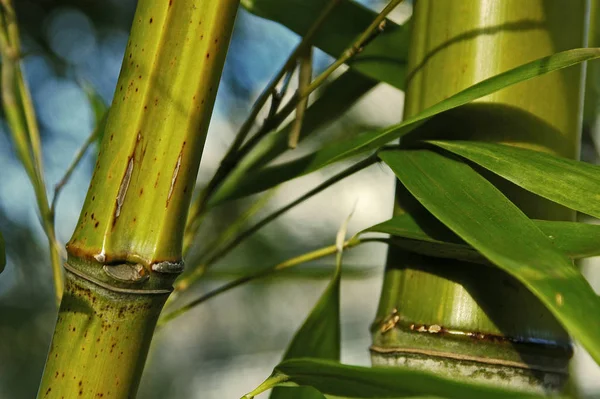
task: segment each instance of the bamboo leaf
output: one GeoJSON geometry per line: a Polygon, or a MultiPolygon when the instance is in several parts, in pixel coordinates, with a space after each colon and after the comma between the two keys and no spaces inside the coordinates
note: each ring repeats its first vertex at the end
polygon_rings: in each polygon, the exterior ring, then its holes
{"type": "Polygon", "coordinates": [[[327,145],[317,151],[292,161],[275,166],[265,168],[250,174],[239,185],[218,191],[212,199],[212,204],[241,197],[265,190],[281,183],[315,171],[329,165],[367,152],[376,150],[423,125],[427,120],[438,114],[465,104],[507,87],[535,77],[589,60],[600,57],[600,48],[585,48],[565,51],[530,62],[482,81],[434,105],[413,117],[403,122],[384,129],[365,133],[349,139],[327,145]]]}
{"type": "Polygon", "coordinates": [[[590,316],[598,313],[600,309],[600,300],[585,279],[566,256],[556,249],[542,231],[497,189],[467,164],[428,150],[384,151],[379,154],[381,159],[390,166],[402,183],[421,204],[450,229],[493,263],[519,280],[540,299],[576,340],[582,344],[596,361],[600,363],[600,319],[590,316]]]}
{"type": "MultiPolygon", "coordinates": [[[[405,213],[363,230],[360,234],[371,232],[390,234],[393,238],[393,244],[399,246],[408,251],[430,256],[456,259],[480,263],[485,262],[485,258],[481,256],[477,250],[467,244],[431,215],[418,215],[414,218],[411,214],[405,213]]],[[[547,236],[557,249],[572,259],[578,259],[600,255],[600,225],[573,222],[532,220],[535,225],[547,236]]]]}
{"type": "Polygon", "coordinates": [[[318,359],[296,359],[283,362],[275,368],[272,375],[255,390],[245,395],[242,399],[249,399],[275,386],[310,386],[327,395],[356,398],[413,398],[417,396],[432,396],[441,398],[458,399],[480,398],[493,399],[540,399],[544,397],[536,394],[499,389],[495,387],[447,379],[431,373],[402,368],[381,367],[371,368],[345,365],[318,359]]]}
{"type": "MultiPolygon", "coordinates": [[[[297,332],[291,342],[283,358],[284,361],[290,359],[307,357],[332,360],[339,363],[341,351],[340,344],[341,339],[340,304],[340,286],[342,262],[342,255],[345,244],[345,236],[350,215],[341,226],[336,239],[336,268],[332,279],[319,300],[304,323],[297,332]]],[[[322,394],[310,387],[303,387],[295,389],[275,388],[270,395],[270,399],[319,399],[324,398],[322,394]]]]}
{"type": "Polygon", "coordinates": [[[501,144],[480,142],[454,141],[431,141],[431,143],[476,163],[523,188],[550,200],[575,210],[600,218],[600,203],[598,199],[600,192],[600,166],[568,159],[538,151],[501,144]]]}
{"type": "MultiPolygon", "coordinates": [[[[403,90],[408,52],[409,27],[405,25],[398,25],[388,20],[384,31],[380,34],[359,54],[352,61],[350,66],[365,75],[380,81],[384,81],[398,88],[403,90]]],[[[361,34],[377,15],[377,13],[353,1],[341,0],[332,14],[316,34],[313,44],[337,59],[356,37],[361,34]]],[[[328,2],[321,0],[288,0],[284,2],[279,0],[242,0],[241,4],[249,11],[261,17],[280,23],[296,33],[302,36],[308,31],[316,15],[319,15],[328,2]]]]}

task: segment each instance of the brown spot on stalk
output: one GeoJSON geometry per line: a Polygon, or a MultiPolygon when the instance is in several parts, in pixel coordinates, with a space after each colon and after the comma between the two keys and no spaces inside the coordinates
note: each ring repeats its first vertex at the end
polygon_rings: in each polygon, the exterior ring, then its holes
{"type": "Polygon", "coordinates": [[[149,21],[150,24],[154,23],[153,22],[153,18],[150,18],[149,21]]]}

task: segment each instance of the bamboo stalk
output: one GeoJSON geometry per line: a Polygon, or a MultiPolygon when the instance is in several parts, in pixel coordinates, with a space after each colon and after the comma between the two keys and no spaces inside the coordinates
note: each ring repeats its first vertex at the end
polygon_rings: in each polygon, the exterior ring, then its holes
{"type": "MultiPolygon", "coordinates": [[[[390,248],[379,310],[373,328],[372,362],[376,365],[392,365],[434,371],[447,376],[537,392],[555,392],[561,390],[567,377],[567,364],[572,351],[567,333],[530,292],[514,279],[493,268],[479,269],[463,262],[438,260],[390,248]]],[[[559,51],[582,46],[587,6],[585,1],[570,2],[568,7],[559,1],[469,0],[458,2],[421,0],[415,4],[404,115],[409,116],[483,79],[534,59],[559,51]]],[[[512,87],[434,119],[428,126],[427,137],[483,140],[507,143],[546,151],[573,158],[578,157],[583,68],[572,68],[512,87]]],[[[530,216],[542,219],[571,220],[574,213],[492,177],[493,181],[530,216]]],[[[396,214],[408,211],[417,204],[402,187],[398,187],[396,214]]]]}
{"type": "Polygon", "coordinates": [[[158,315],[172,289],[172,283],[182,270],[182,240],[186,217],[229,40],[239,1],[199,2],[184,0],[159,2],[143,0],[138,3],[129,40],[93,176],[77,227],[67,246],[67,284],[38,396],[42,398],[81,397],[129,398],[135,396],[158,315]]]}

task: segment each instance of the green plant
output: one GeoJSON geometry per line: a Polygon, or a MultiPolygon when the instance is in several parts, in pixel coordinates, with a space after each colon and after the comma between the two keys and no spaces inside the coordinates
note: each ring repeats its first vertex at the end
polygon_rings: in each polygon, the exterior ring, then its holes
{"type": "MultiPolygon", "coordinates": [[[[581,343],[598,363],[600,359],[599,321],[594,317],[600,302],[572,261],[600,254],[598,226],[573,222],[571,209],[597,217],[600,213],[596,200],[600,182],[597,166],[567,159],[577,155],[582,63],[600,57],[599,48],[580,48],[578,29],[551,41],[565,21],[585,27],[584,1],[566,10],[560,3],[473,0],[444,4],[422,0],[417,4],[411,30],[385,18],[402,0],[391,0],[379,14],[348,0],[240,1],[252,13],[280,22],[304,37],[258,100],[209,183],[192,194],[209,119],[238,2],[234,0],[201,3],[175,0],[167,3],[139,2],[116,93],[108,115],[87,142],[103,134],[98,160],[79,223],[67,247],[66,288],[38,397],[134,397],[154,329],[210,298],[243,283],[310,260],[336,254],[336,270],[323,295],[290,344],[283,362],[248,398],[274,387],[273,397],[321,398],[324,394],[347,397],[497,397],[532,398],[564,390],[564,366],[570,354],[569,335],[581,343]],[[232,282],[204,296],[181,305],[177,299],[220,259],[274,218],[348,176],[380,161],[388,165],[399,180],[395,217],[346,239],[346,225],[341,227],[335,244],[288,260],[232,282]],[[388,243],[391,248],[372,350],[374,364],[409,364],[403,368],[357,368],[340,364],[339,293],[343,251],[368,242],[388,243]],[[407,92],[406,118],[402,123],[324,145],[313,153],[271,166],[270,162],[334,119],[380,80],[407,92]],[[352,165],[288,205],[247,227],[277,185],[344,160],[352,165]],[[259,200],[197,255],[190,251],[206,217],[224,202],[267,191],[259,200]],[[312,46],[321,48],[337,60],[312,80],[312,46]],[[488,36],[499,49],[509,45],[515,52],[498,55],[495,63],[481,57],[479,38],[488,36]],[[510,314],[492,295],[509,296],[524,308],[510,314]],[[291,77],[299,66],[298,90],[282,105],[291,77]],[[454,309],[467,303],[463,325],[451,325],[454,309]],[[270,99],[270,108],[265,121],[257,124],[257,117],[270,99]],[[324,85],[324,90],[311,105],[307,99],[324,85]],[[523,39],[519,31],[533,29],[538,34],[523,39]],[[475,295],[478,283],[492,292],[475,295]],[[342,63],[351,68],[333,78],[342,63]],[[548,17],[560,11],[560,25],[548,17]],[[295,111],[296,119],[284,126],[285,119],[295,111]],[[499,7],[487,13],[480,10],[491,4],[499,7]],[[562,206],[531,197],[528,191],[562,206]],[[372,237],[373,232],[390,234],[389,238],[372,237]],[[563,109],[554,105],[559,99],[566,100],[563,109]],[[182,253],[188,255],[183,275],[182,253]],[[440,25],[443,15],[454,17],[440,25]],[[168,297],[168,309],[160,315],[168,297]]],[[[51,249],[58,298],[62,288],[52,209],[46,197],[35,116],[19,66],[19,44],[15,17],[9,0],[3,0],[1,33],[3,105],[16,148],[37,194],[40,214],[51,249]]]]}

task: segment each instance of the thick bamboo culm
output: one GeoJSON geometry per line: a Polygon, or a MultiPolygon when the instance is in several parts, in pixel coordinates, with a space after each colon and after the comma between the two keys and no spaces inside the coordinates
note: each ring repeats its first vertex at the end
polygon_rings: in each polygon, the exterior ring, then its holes
{"type": "MultiPolygon", "coordinates": [[[[499,270],[483,268],[463,262],[431,259],[390,248],[379,309],[373,328],[372,360],[374,365],[390,365],[430,370],[451,377],[538,392],[555,392],[561,390],[566,380],[568,363],[572,350],[568,335],[549,312],[517,281],[499,270]]],[[[585,46],[587,7],[586,1],[532,0],[417,0],[414,9],[405,104],[405,117],[409,117],[463,89],[486,78],[538,58],[560,51],[585,46]]],[[[520,84],[436,118],[422,129],[418,138],[428,137],[492,141],[531,148],[573,158],[578,157],[581,117],[583,67],[577,66],[520,84]]],[[[573,220],[574,213],[522,190],[489,174],[485,175],[531,217],[556,220],[573,220]]],[[[396,214],[419,207],[398,183],[396,214]]],[[[418,137],[409,137],[404,140],[405,145],[418,137]]]]}
{"type": "Polygon", "coordinates": [[[182,240],[185,223],[215,98],[239,0],[203,1],[182,0],[166,1],[140,0],[138,5],[93,176],[77,227],[67,247],[66,285],[38,398],[135,398],[158,315],[172,289],[172,283],[182,270],[182,240]]]}

